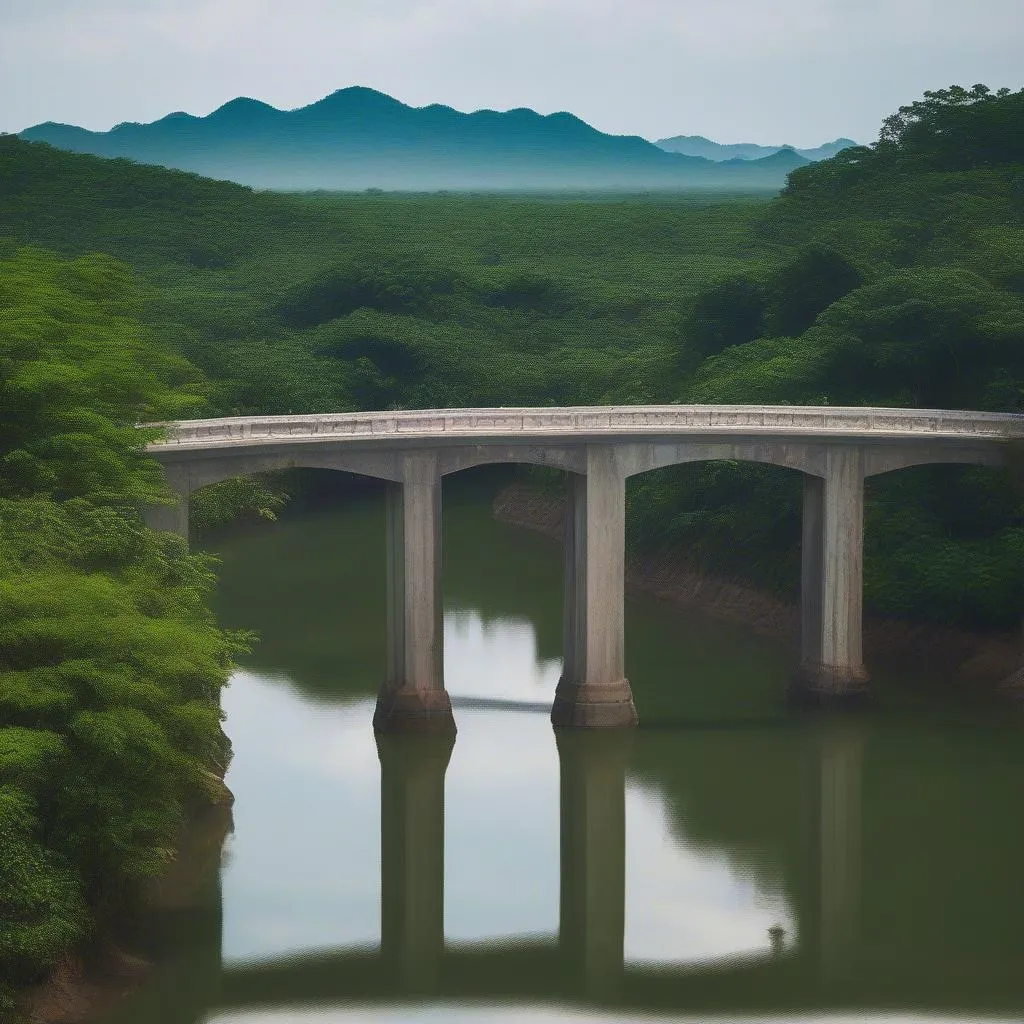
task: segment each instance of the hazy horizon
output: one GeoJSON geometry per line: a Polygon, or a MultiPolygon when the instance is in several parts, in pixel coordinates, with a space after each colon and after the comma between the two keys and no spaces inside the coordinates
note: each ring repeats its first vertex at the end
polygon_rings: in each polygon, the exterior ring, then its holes
{"type": "Polygon", "coordinates": [[[1017,0],[979,0],[969,7],[946,0],[783,0],[770,7],[752,0],[634,0],[629,6],[609,0],[351,0],[295,0],[287,6],[264,0],[121,0],[5,0],[0,15],[0,82],[5,98],[0,130],[15,133],[47,120],[104,131],[123,121],[147,123],[181,110],[203,116],[235,97],[250,96],[287,111],[353,84],[374,88],[416,108],[438,103],[463,111],[529,108],[543,114],[568,111],[605,133],[655,139],[697,134],[719,142],[812,148],[841,136],[871,143],[883,118],[928,91],[956,84],[1020,88],[1024,24],[1017,0]]]}

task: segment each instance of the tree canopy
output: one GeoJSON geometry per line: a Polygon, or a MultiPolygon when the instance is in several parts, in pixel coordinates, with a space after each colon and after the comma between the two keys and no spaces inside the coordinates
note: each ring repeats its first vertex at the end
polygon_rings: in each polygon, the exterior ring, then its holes
{"type": "Polygon", "coordinates": [[[229,752],[220,729],[219,690],[244,639],[219,631],[206,603],[214,580],[210,559],[188,553],[180,539],[151,532],[139,519],[138,505],[164,494],[160,469],[142,448],[157,431],[135,427],[137,421],[188,413],[200,400],[199,375],[185,361],[147,339],[137,320],[139,301],[127,268],[104,256],[66,261],[28,249],[0,262],[0,531],[0,911],[0,959],[13,982],[32,981],[115,911],[128,906],[141,884],[164,869],[186,806],[218,794],[217,774],[229,752]]]}

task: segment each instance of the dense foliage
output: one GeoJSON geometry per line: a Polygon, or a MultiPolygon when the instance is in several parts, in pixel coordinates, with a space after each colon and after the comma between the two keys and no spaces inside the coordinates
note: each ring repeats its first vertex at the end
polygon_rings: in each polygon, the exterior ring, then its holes
{"type": "MultiPolygon", "coordinates": [[[[790,247],[792,255],[771,271],[736,275],[698,295],[679,336],[681,362],[706,354],[682,389],[690,401],[902,406],[1024,412],[1024,125],[1024,94],[976,86],[931,92],[885,121],[879,142],[793,172],[782,195],[768,207],[753,236],[790,247]]],[[[873,478],[868,485],[865,582],[866,605],[876,611],[964,624],[1010,626],[1024,608],[1024,514],[1010,475],[968,468],[933,467],[873,478]]],[[[793,592],[799,539],[799,480],[784,472],[740,465],[690,468],[642,480],[633,500],[637,536],[696,548],[711,563],[793,592]]]]}
{"type": "MultiPolygon", "coordinates": [[[[71,154],[5,137],[0,145],[0,235],[76,254],[101,249],[138,266],[147,280],[144,316],[152,331],[210,378],[209,408],[220,413],[281,413],[364,408],[679,401],[908,405],[1021,411],[1024,374],[1024,155],[1024,94],[976,88],[933,91],[885,121],[878,142],[794,171],[781,196],[560,196],[267,194],[171,171],[71,154]]],[[[869,481],[866,595],[869,609],[945,622],[1006,626],[1020,611],[1021,506],[1004,474],[974,469],[940,468],[896,473],[869,481]]],[[[631,543],[683,551],[696,562],[793,594],[798,574],[800,479],[775,467],[717,464],[662,470],[633,482],[629,497],[631,543]]],[[[274,514],[278,483],[258,481],[211,493],[197,513],[204,522],[220,521],[248,503],[274,514]]]]}
{"type": "Polygon", "coordinates": [[[142,447],[156,431],[135,429],[136,422],[186,413],[200,401],[196,371],[141,332],[128,269],[104,256],[67,261],[28,249],[0,261],[0,654],[0,1005],[10,997],[4,984],[29,982],[131,903],[141,883],[165,867],[187,806],[215,795],[228,751],[220,726],[219,691],[241,639],[219,631],[205,603],[213,580],[209,559],[188,554],[180,539],[146,530],[138,514],[139,503],[164,497],[159,471],[142,447]]]}

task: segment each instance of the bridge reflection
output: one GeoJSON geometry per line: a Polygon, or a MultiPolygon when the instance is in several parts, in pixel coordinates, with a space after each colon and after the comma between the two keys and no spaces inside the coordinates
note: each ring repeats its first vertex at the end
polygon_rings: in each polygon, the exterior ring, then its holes
{"type": "Polygon", "coordinates": [[[860,734],[854,727],[826,735],[816,750],[815,815],[818,821],[818,895],[809,902],[817,920],[801,919],[795,939],[780,947],[777,936],[765,935],[763,951],[736,958],[677,965],[627,964],[624,960],[626,880],[626,773],[633,737],[630,731],[555,731],[560,767],[560,902],[558,938],[493,943],[444,943],[444,854],[445,776],[455,738],[449,735],[376,735],[381,772],[381,936],[379,948],[355,947],[226,968],[217,1002],[221,1011],[303,1005],[405,1000],[418,998],[573,1002],[618,1007],[718,1008],[766,998],[769,1006],[795,989],[816,994],[839,983],[856,962],[858,889],[860,734]]]}
{"type": "MultiPolygon", "coordinates": [[[[644,738],[629,731],[556,732],[560,772],[560,900],[558,935],[505,942],[446,943],[444,898],[445,782],[454,739],[444,735],[377,736],[381,781],[381,893],[379,946],[354,946],[245,964],[222,964],[219,888],[205,911],[202,942],[191,935],[185,956],[146,996],[146,1012],[125,1019],[180,1024],[286,1009],[292,1017],[311,1007],[373,1005],[450,1002],[573,1005],[623,1015],[663,1012],[696,1016],[758,1013],[768,1015],[900,1009],[981,1017],[1016,1011],[1021,992],[1019,943],[964,963],[962,949],[942,949],[943,938],[922,934],[911,944],[879,934],[877,899],[873,905],[874,923],[864,920],[867,846],[862,802],[869,746],[884,747],[886,739],[863,722],[824,722],[814,729],[787,732],[786,743],[805,753],[804,813],[808,840],[794,936],[764,935],[764,949],[736,957],[675,964],[634,963],[624,959],[626,888],[626,780],[632,745],[644,738]]],[[[701,749],[682,731],[673,738],[682,760],[701,749]]],[[[874,831],[892,824],[875,813],[874,831]]],[[[887,770],[887,785],[900,786],[887,770]]]]}

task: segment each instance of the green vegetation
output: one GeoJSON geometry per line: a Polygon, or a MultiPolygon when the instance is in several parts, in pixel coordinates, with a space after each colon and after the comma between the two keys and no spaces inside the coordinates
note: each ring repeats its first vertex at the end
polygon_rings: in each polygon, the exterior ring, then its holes
{"type": "MultiPolygon", "coordinates": [[[[793,172],[782,195],[768,207],[751,237],[789,248],[793,254],[767,272],[748,271],[701,294],[679,336],[680,362],[694,361],[693,348],[706,355],[682,389],[684,401],[903,406],[1024,412],[1024,94],[976,87],[932,92],[885,121],[878,145],[845,150],[830,160],[793,172]]],[[[865,599],[869,610],[971,626],[1009,626],[1017,622],[1024,602],[1024,512],[1008,474],[957,467],[928,467],[869,480],[866,532],[865,599]]],[[[635,538],[695,549],[704,561],[792,593],[797,579],[799,482],[794,475],[751,466],[697,466],[643,479],[632,497],[635,538]]]]}
{"type": "Polygon", "coordinates": [[[214,577],[209,559],[188,553],[179,538],[155,534],[142,525],[137,506],[164,498],[162,479],[141,446],[158,432],[134,428],[134,423],[190,413],[201,400],[196,371],[148,337],[137,325],[138,307],[127,268],[104,256],[68,261],[29,249],[0,261],[0,651],[0,982],[0,1008],[10,1009],[11,985],[35,981],[68,950],[95,935],[131,906],[140,884],[163,870],[188,806],[217,797],[228,748],[220,728],[219,691],[243,639],[218,630],[205,603],[214,577]]]}
{"type": "MultiPolygon", "coordinates": [[[[652,193],[643,195],[269,194],[167,170],[64,153],[9,137],[0,141],[0,235],[76,255],[100,249],[136,266],[145,279],[143,318],[153,335],[201,369],[209,380],[208,410],[214,414],[279,413],[374,408],[688,401],[859,404],[1021,410],[1024,375],[1024,158],[1015,126],[1024,125],[1024,94],[978,88],[932,92],[885,121],[879,142],[794,171],[781,197],[652,193]]],[[[869,483],[866,595],[868,609],[941,622],[1001,627],[1013,622],[1023,602],[1021,502],[1001,473],[938,466],[874,479],[869,483]]],[[[713,463],[651,473],[630,485],[630,538],[635,545],[681,550],[700,564],[793,595],[798,575],[799,479],[774,467],[713,463]]],[[[219,523],[247,506],[273,516],[291,483],[271,479],[222,486],[199,498],[198,522],[219,523]]]]}
{"type": "MultiPolygon", "coordinates": [[[[169,417],[401,407],[690,401],[907,405],[1022,411],[1024,395],[1024,94],[978,88],[930,93],[884,122],[880,141],[793,172],[781,196],[671,195],[544,196],[263,194],[232,184],[0,137],[0,703],[0,960],[16,984],[38,977],[60,954],[129,906],[140,882],[160,871],[189,804],[210,797],[227,753],[219,725],[218,690],[243,639],[219,631],[206,608],[212,564],[142,527],[136,508],[162,496],[160,474],[141,449],[154,432],[133,425],[169,417]]],[[[1024,603],[1024,511],[1009,475],[975,468],[925,467],[871,480],[867,510],[866,599],[868,609],[920,619],[993,628],[1014,624],[1024,603]]],[[[635,480],[628,495],[630,543],[685,552],[696,562],[792,595],[798,575],[799,475],[772,467],[710,462],[664,470],[635,480]]],[[[246,512],[273,517],[297,481],[271,476],[210,487],[195,503],[196,523],[211,527],[246,512]]]]}

